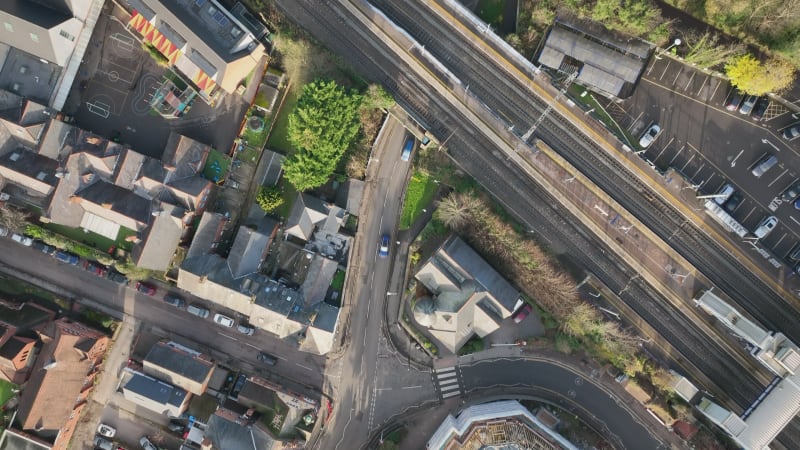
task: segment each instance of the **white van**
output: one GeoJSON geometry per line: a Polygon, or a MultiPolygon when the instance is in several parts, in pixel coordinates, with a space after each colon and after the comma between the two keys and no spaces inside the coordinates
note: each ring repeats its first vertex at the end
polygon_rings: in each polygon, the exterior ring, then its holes
{"type": "Polygon", "coordinates": [[[209,314],[210,316],[210,312],[208,309],[195,305],[192,304],[187,307],[187,311],[192,314],[204,319],[208,318],[209,314]]]}
{"type": "Polygon", "coordinates": [[[774,216],[769,216],[762,220],[758,227],[754,230],[753,234],[759,239],[766,237],[776,226],[779,220],[774,216]]]}

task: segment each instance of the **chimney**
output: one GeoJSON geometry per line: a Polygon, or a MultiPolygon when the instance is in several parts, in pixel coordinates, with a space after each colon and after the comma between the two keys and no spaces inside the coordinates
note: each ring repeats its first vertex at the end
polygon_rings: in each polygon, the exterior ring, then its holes
{"type": "Polygon", "coordinates": [[[201,450],[212,450],[212,442],[210,438],[206,437],[204,437],[201,443],[201,450]]]}

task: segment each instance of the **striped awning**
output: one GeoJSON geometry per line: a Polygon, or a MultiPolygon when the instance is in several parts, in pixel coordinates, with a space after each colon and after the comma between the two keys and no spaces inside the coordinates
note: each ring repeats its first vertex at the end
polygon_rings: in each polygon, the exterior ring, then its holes
{"type": "Polygon", "coordinates": [[[130,26],[142,35],[143,40],[154,47],[167,58],[170,64],[174,65],[177,60],[182,54],[180,50],[168,39],[156,29],[155,25],[150,22],[143,16],[134,10],[129,21],[130,26]]]}
{"type": "Polygon", "coordinates": [[[206,73],[199,69],[193,78],[192,77],[192,82],[202,91],[203,91],[208,98],[211,95],[216,85],[215,81],[209,77],[206,73]]]}

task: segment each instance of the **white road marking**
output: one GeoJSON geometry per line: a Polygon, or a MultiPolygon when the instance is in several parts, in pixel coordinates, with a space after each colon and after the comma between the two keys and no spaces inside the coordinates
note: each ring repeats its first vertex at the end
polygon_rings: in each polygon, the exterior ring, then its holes
{"type": "Polygon", "coordinates": [[[312,371],[312,369],[308,367],[298,363],[295,363],[296,365],[309,371],[312,371]]]}
{"type": "Polygon", "coordinates": [[[402,387],[402,389],[413,389],[422,388],[421,384],[416,386],[410,386],[402,387]]]}
{"type": "Polygon", "coordinates": [[[768,187],[772,187],[772,185],[776,183],[780,178],[788,172],[788,169],[785,169],[781,174],[776,177],[773,181],[768,184],[768,187]]]}
{"type": "Polygon", "coordinates": [[[222,336],[232,340],[234,341],[238,341],[238,339],[232,336],[227,335],[221,332],[218,332],[218,334],[222,336]]]}
{"type": "Polygon", "coordinates": [[[257,350],[260,350],[259,347],[258,347],[254,345],[249,343],[245,343],[245,345],[247,345],[257,350]]]}
{"type": "Polygon", "coordinates": [[[800,225],[800,222],[797,220],[792,216],[790,216],[790,219],[796,223],[798,225],[800,225]]]}

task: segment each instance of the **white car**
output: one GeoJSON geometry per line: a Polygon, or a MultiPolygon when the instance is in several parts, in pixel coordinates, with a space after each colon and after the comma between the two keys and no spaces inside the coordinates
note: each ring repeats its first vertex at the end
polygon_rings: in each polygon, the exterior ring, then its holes
{"type": "Polygon", "coordinates": [[[109,438],[113,438],[114,437],[116,433],[116,429],[106,424],[101,423],[97,429],[97,433],[102,436],[109,438]]]}
{"type": "Polygon", "coordinates": [[[653,123],[643,134],[640,139],[639,143],[640,147],[644,148],[648,148],[654,141],[656,137],[657,137],[661,130],[660,125],[653,123]]]}
{"type": "Polygon", "coordinates": [[[237,331],[243,334],[248,335],[253,335],[254,333],[254,328],[250,326],[239,324],[237,327],[237,331]]]}
{"type": "Polygon", "coordinates": [[[13,241],[14,241],[28,247],[32,246],[33,242],[33,239],[29,237],[17,233],[13,233],[11,237],[13,241]]]}
{"type": "Polygon", "coordinates": [[[754,231],[753,233],[759,240],[765,237],[778,225],[778,219],[774,216],[770,216],[765,218],[754,231]]]}
{"type": "Polygon", "coordinates": [[[218,324],[229,328],[233,327],[235,323],[233,319],[224,315],[220,314],[215,314],[213,321],[218,324]]]}

